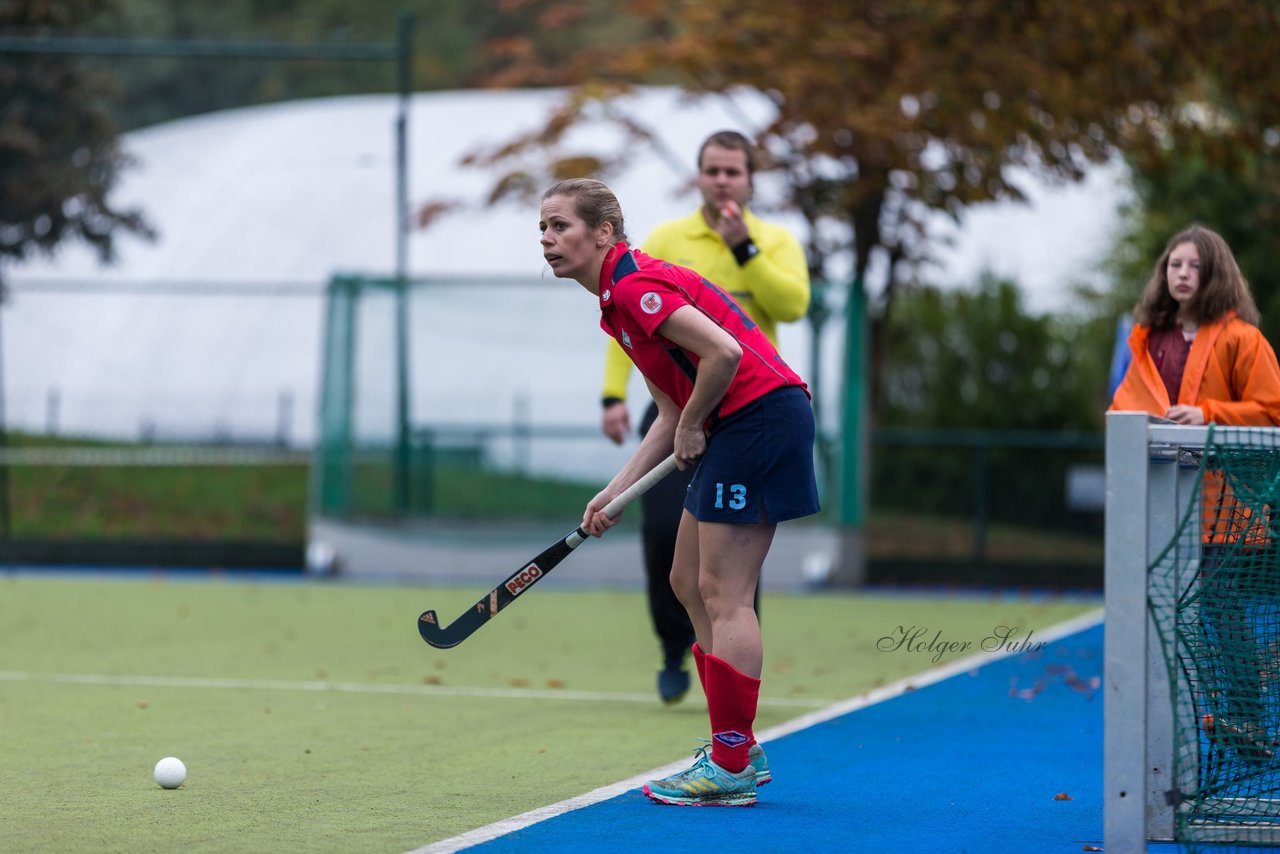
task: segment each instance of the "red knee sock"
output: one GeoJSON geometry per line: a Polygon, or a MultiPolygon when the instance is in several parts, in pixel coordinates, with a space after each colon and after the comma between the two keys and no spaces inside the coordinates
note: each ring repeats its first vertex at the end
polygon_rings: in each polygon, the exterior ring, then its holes
{"type": "Polygon", "coordinates": [[[691,649],[700,683],[706,696],[707,688],[705,668],[705,659],[706,655],[702,650],[696,640],[692,645],[691,649]]]}
{"type": "Polygon", "coordinates": [[[737,773],[748,765],[748,750],[754,742],[753,725],[757,708],[760,680],[743,674],[713,654],[704,654],[705,684],[712,735],[712,760],[725,769],[737,773]]]}

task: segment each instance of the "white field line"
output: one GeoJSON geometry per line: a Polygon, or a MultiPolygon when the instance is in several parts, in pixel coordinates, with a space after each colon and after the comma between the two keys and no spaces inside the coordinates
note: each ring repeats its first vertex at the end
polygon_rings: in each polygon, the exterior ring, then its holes
{"type": "MultiPolygon", "coordinates": [[[[549,689],[503,688],[476,688],[384,683],[363,683],[320,681],[304,681],[126,675],[54,673],[18,671],[0,671],[0,681],[55,684],[237,690],[256,690],[366,694],[411,695],[447,698],[469,698],[633,703],[653,705],[656,699],[652,694],[596,692],[549,689]]],[[[833,700],[813,698],[761,698],[760,704],[781,707],[818,708],[828,706],[833,700]]]]}
{"type": "MultiPolygon", "coordinates": [[[[545,806],[414,850],[407,854],[446,854],[484,843],[548,819],[616,797],[639,787],[650,780],[659,779],[687,767],[689,760],[680,760],[552,805],[545,806]]],[[[756,735],[760,743],[768,742],[849,713],[979,668],[1016,654],[1020,650],[1004,650],[974,655],[892,683],[787,722],[756,735]]],[[[1092,627],[1102,622],[1104,609],[1098,608],[1036,634],[1037,642],[1050,643],[1092,627]]]]}

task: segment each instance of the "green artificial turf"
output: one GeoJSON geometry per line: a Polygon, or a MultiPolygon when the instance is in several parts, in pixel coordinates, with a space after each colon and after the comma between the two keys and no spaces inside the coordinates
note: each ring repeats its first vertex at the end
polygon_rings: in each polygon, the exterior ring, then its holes
{"type": "MultiPolygon", "coordinates": [[[[418,586],[368,586],[310,581],[280,583],[201,578],[108,579],[66,576],[2,576],[0,591],[0,850],[8,852],[405,851],[624,779],[688,755],[707,725],[701,697],[664,708],[652,694],[658,652],[640,592],[539,590],[452,651],[433,650],[417,637],[415,618],[427,606],[451,616],[474,602],[477,590],[418,586]],[[151,780],[152,765],[166,754],[181,757],[190,771],[185,786],[166,792],[151,780]]],[[[915,628],[975,646],[1001,624],[1041,631],[1094,606],[1082,599],[825,594],[765,596],[762,605],[767,650],[758,732],[815,709],[935,666],[930,649],[877,649],[878,640],[915,628]]]]}

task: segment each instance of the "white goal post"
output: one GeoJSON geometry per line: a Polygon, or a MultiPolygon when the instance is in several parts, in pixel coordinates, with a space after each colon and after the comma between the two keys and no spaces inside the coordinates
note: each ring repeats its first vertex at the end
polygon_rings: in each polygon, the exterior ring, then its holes
{"type": "Polygon", "coordinates": [[[1147,840],[1174,839],[1174,809],[1164,794],[1173,788],[1170,778],[1173,758],[1172,713],[1166,670],[1155,626],[1148,610],[1148,569],[1151,557],[1168,544],[1176,531],[1180,505],[1184,507],[1195,481],[1197,466],[1180,460],[1182,442],[1203,448],[1208,428],[1175,428],[1178,434],[1156,437],[1155,432],[1172,428],[1142,412],[1108,412],[1106,417],[1105,606],[1104,684],[1104,849],[1119,852],[1145,852],[1147,840]]]}

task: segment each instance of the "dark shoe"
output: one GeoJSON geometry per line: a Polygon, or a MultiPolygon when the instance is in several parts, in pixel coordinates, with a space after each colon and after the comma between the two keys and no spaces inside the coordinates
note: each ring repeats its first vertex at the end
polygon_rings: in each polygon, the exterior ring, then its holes
{"type": "Polygon", "coordinates": [[[667,704],[673,704],[682,700],[689,690],[691,681],[688,671],[674,667],[666,667],[658,672],[657,681],[658,692],[661,700],[667,704]]]}

